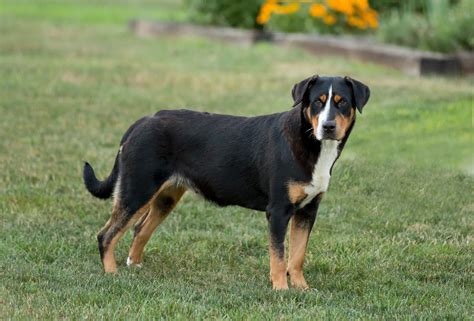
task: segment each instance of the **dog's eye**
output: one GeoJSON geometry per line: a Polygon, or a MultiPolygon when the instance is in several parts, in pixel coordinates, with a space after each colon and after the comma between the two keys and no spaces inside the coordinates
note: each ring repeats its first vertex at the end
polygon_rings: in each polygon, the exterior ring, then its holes
{"type": "Polygon", "coordinates": [[[323,107],[323,103],[319,100],[318,100],[314,102],[314,106],[317,108],[321,108],[323,107]]]}
{"type": "Polygon", "coordinates": [[[338,107],[343,108],[347,107],[348,106],[347,101],[346,101],[342,99],[338,104],[338,107]]]}

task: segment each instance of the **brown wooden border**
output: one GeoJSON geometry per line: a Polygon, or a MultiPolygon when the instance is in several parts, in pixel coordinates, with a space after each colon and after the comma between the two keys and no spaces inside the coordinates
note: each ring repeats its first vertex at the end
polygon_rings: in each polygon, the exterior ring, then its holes
{"type": "Polygon", "coordinates": [[[445,54],[421,51],[403,47],[376,43],[365,38],[328,36],[301,34],[269,33],[264,31],[194,25],[190,24],[139,20],[131,20],[130,25],[131,30],[138,36],[200,36],[215,40],[225,41],[242,45],[250,45],[259,41],[266,41],[285,46],[296,46],[318,55],[335,55],[390,66],[411,75],[426,75],[430,74],[455,75],[474,73],[474,52],[464,52],[453,54],[445,54]]]}

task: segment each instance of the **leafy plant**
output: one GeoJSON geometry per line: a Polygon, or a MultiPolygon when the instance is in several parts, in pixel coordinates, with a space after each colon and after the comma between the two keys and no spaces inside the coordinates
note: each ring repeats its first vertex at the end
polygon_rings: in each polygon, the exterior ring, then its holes
{"type": "Polygon", "coordinates": [[[256,18],[263,0],[245,0],[241,1],[227,0],[184,0],[189,7],[191,20],[198,23],[247,28],[255,28],[259,29],[262,27],[256,23],[256,18]]]}
{"type": "Polygon", "coordinates": [[[401,1],[389,0],[349,0],[290,0],[286,1],[272,0],[184,0],[188,7],[191,20],[196,23],[254,29],[261,29],[265,28],[272,31],[327,33],[337,34],[360,33],[372,29],[377,29],[376,36],[382,42],[392,43],[430,51],[449,52],[460,50],[474,50],[474,24],[471,16],[474,11],[474,0],[405,0],[401,1]]]}
{"type": "Polygon", "coordinates": [[[279,19],[276,23],[270,24],[270,28],[275,27],[284,31],[306,31],[315,29],[324,32],[338,33],[344,31],[353,31],[371,29],[376,29],[378,26],[377,12],[371,8],[367,0],[337,0],[315,1],[290,1],[266,0],[260,10],[257,20],[258,23],[264,25],[271,23],[272,20],[279,19]],[[301,27],[301,30],[294,30],[295,26],[301,27]],[[278,18],[282,16],[286,18],[278,18]]]}
{"type": "Polygon", "coordinates": [[[448,0],[426,0],[424,12],[420,13],[407,10],[393,10],[381,19],[382,23],[378,33],[378,38],[383,41],[417,48],[424,50],[429,50],[443,52],[450,52],[458,50],[474,50],[474,25],[472,22],[472,12],[474,12],[474,6],[472,1],[468,0],[461,0],[458,4],[451,6],[448,0]]]}

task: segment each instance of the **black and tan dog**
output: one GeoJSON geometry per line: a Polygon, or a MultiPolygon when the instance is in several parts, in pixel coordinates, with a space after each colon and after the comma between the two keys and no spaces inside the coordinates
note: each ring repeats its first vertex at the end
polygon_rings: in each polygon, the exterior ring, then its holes
{"type": "Polygon", "coordinates": [[[356,107],[360,112],[368,100],[370,92],[367,86],[351,78],[313,76],[302,81],[294,86],[292,93],[295,108],[286,112],[249,118],[197,112],[186,110],[162,110],[154,115],[142,118],[132,125],[123,136],[113,169],[109,177],[103,181],[98,181],[91,166],[86,162],[83,174],[86,187],[92,195],[104,199],[114,195],[114,204],[111,218],[98,234],[99,251],[106,272],[116,272],[116,263],[113,252],[118,240],[131,225],[135,223],[135,233],[127,262],[128,266],[141,264],[144,247],[154,231],[176,205],[187,189],[193,190],[208,200],[221,206],[235,205],[266,212],[270,233],[270,275],[274,289],[287,289],[287,272],[294,288],[308,288],[302,270],[308,239],[315,220],[319,203],[328,186],[333,165],[339,156],[349,136],[355,121],[356,107]],[[288,266],[285,261],[284,244],[287,227],[291,219],[288,266]]]}

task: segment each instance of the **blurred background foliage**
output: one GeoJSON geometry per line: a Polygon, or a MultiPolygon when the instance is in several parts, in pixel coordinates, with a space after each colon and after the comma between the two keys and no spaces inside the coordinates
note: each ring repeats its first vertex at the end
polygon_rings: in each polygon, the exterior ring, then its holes
{"type": "Polygon", "coordinates": [[[407,5],[399,9],[388,10],[384,16],[377,34],[378,39],[384,42],[393,43],[426,50],[445,52],[450,52],[460,50],[474,50],[474,1],[470,0],[451,1],[443,0],[416,0],[414,4],[408,5],[413,1],[407,1],[407,5]]]}
{"type": "Polygon", "coordinates": [[[352,34],[373,37],[379,41],[411,47],[423,50],[443,52],[450,52],[474,49],[474,0],[406,0],[402,1],[388,0],[369,0],[370,10],[376,11],[377,23],[373,22],[374,18],[367,15],[361,17],[362,26],[358,25],[354,15],[347,14],[336,7],[347,7],[353,4],[355,9],[366,1],[338,1],[334,0],[318,1],[296,1],[252,0],[237,1],[229,0],[186,0],[190,13],[190,19],[196,23],[245,28],[265,29],[271,31],[316,33],[321,34],[352,34]],[[326,15],[322,12],[310,11],[313,5],[326,6],[328,11],[326,15]],[[274,6],[279,4],[280,8],[268,15],[268,6],[274,6]],[[333,17],[337,18],[335,22],[333,17]]]}
{"type": "Polygon", "coordinates": [[[225,0],[186,0],[186,3],[190,11],[190,18],[195,22],[205,24],[227,26],[246,28],[253,28],[262,29],[261,25],[257,24],[256,19],[264,0],[245,0],[241,1],[225,0]]]}

